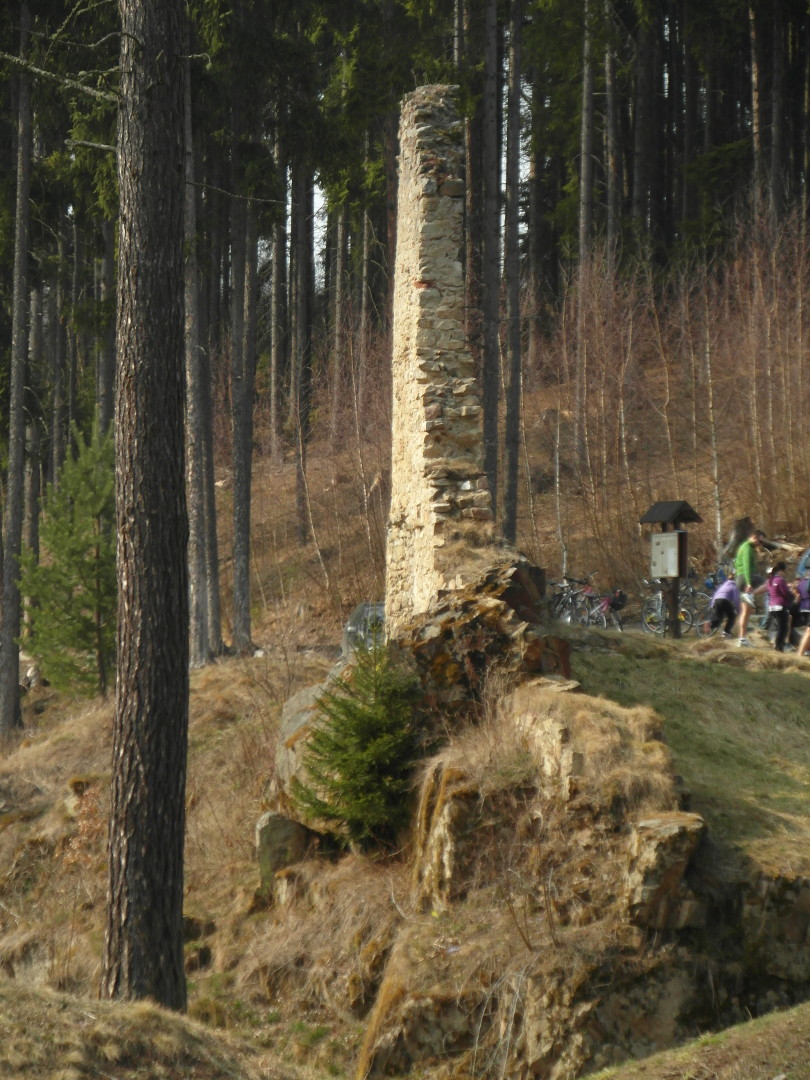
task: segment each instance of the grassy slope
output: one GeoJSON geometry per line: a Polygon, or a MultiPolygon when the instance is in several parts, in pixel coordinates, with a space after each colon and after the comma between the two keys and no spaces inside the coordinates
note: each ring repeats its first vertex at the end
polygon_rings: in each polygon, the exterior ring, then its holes
{"type": "Polygon", "coordinates": [[[706,1036],[690,1044],[635,1063],[617,1067],[592,1075],[591,1080],[706,1080],[806,1080],[810,1077],[810,1003],[791,1010],[773,1014],[722,1032],[706,1036]]]}
{"type": "Polygon", "coordinates": [[[591,651],[574,654],[574,674],[589,694],[603,695],[625,705],[647,704],[664,719],[664,736],[673,753],[676,767],[692,794],[692,809],[704,816],[716,835],[771,873],[810,875],[810,663],[760,649],[741,653],[727,646],[697,644],[688,639],[681,644],[629,647],[626,653],[591,651]]]}

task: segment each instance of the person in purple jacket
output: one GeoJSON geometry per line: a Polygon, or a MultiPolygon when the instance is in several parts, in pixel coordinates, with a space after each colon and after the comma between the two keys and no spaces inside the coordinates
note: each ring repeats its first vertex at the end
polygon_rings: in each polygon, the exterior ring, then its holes
{"type": "Polygon", "coordinates": [[[775,564],[769,571],[768,576],[764,584],[754,589],[754,594],[768,592],[769,614],[776,620],[777,632],[774,648],[778,651],[785,651],[790,622],[789,615],[790,609],[795,600],[793,594],[783,575],[787,565],[781,561],[775,564]]]}
{"type": "Polygon", "coordinates": [[[731,632],[739,612],[741,600],[740,594],[735,578],[730,577],[719,585],[712,596],[712,604],[709,614],[709,619],[704,628],[706,633],[713,632],[725,619],[725,627],[722,633],[723,638],[729,639],[733,636],[731,632]]]}
{"type": "Polygon", "coordinates": [[[793,625],[796,629],[810,625],[810,578],[806,577],[801,577],[796,580],[792,586],[795,598],[795,613],[793,625]]]}

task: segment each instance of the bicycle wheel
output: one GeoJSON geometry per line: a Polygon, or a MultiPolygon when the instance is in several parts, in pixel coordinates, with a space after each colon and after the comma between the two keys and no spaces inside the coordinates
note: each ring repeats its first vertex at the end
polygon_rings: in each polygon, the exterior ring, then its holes
{"type": "Polygon", "coordinates": [[[602,629],[606,629],[607,623],[605,613],[598,608],[595,608],[589,612],[587,625],[596,627],[602,629]]]}
{"type": "Polygon", "coordinates": [[[663,601],[660,593],[647,597],[643,602],[641,614],[641,621],[642,629],[648,633],[652,633],[663,634],[665,627],[663,601]]]}
{"type": "Polygon", "coordinates": [[[719,623],[713,626],[710,621],[711,617],[711,601],[708,604],[704,603],[702,607],[697,613],[695,617],[695,626],[698,636],[703,637],[712,637],[717,631],[719,627],[719,623]]]}
{"type": "Polygon", "coordinates": [[[685,606],[681,606],[679,610],[679,619],[681,627],[681,636],[687,634],[694,624],[695,617],[691,609],[685,606]]]}
{"type": "Polygon", "coordinates": [[[589,621],[589,614],[587,606],[581,602],[571,602],[565,609],[560,617],[560,621],[564,622],[571,625],[587,626],[589,621]]]}
{"type": "Polygon", "coordinates": [[[710,607],[712,603],[712,597],[707,593],[695,590],[695,591],[686,596],[681,598],[681,602],[682,606],[688,608],[692,613],[695,621],[697,621],[698,614],[710,607]]]}
{"type": "Polygon", "coordinates": [[[619,612],[611,608],[609,611],[611,621],[614,628],[620,632],[623,632],[623,623],[619,612]]]}

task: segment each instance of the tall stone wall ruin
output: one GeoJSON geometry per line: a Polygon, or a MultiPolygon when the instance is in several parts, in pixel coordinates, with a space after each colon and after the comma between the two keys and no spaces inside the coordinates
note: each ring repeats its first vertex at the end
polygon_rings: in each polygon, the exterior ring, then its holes
{"type": "Polygon", "coordinates": [[[461,252],[465,185],[462,179],[463,129],[455,101],[455,87],[437,85],[419,88],[404,100],[401,115],[392,353],[393,407],[391,504],[387,538],[386,625],[392,637],[414,616],[428,610],[443,591],[472,581],[492,554],[493,512],[483,465],[481,401],[472,356],[465,338],[465,291],[461,252]]]}

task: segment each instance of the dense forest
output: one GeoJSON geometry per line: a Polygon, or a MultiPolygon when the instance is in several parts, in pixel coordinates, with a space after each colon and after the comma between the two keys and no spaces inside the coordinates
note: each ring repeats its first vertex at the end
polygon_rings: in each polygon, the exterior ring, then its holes
{"type": "MultiPolygon", "coordinates": [[[[504,536],[536,547],[535,496],[555,494],[555,552],[534,553],[565,566],[573,523],[616,554],[653,498],[684,497],[702,508],[715,544],[734,511],[754,511],[773,531],[806,528],[809,467],[805,422],[808,174],[810,170],[810,13],[800,0],[508,0],[363,0],[350,4],[309,0],[189,0],[185,71],[185,290],[186,438],[192,662],[199,663],[223,650],[222,601],[229,605],[231,646],[250,649],[251,475],[256,455],[296,465],[299,543],[313,540],[306,457],[318,438],[334,449],[385,431],[396,189],[398,104],[403,94],[427,81],[458,84],[465,117],[467,199],[464,258],[468,299],[468,332],[483,386],[485,464],[504,536]],[[227,590],[221,590],[214,480],[216,464],[230,468],[232,557],[227,590]]],[[[4,521],[4,656],[16,649],[21,603],[16,567],[24,552],[38,556],[40,495],[58,484],[65,460],[111,426],[114,408],[117,231],[116,134],[120,88],[120,24],[117,4],[22,0],[5,5],[0,20],[3,109],[0,117],[0,364],[4,521]]],[[[387,481],[371,470],[363,478],[364,499],[387,481]]]]}

